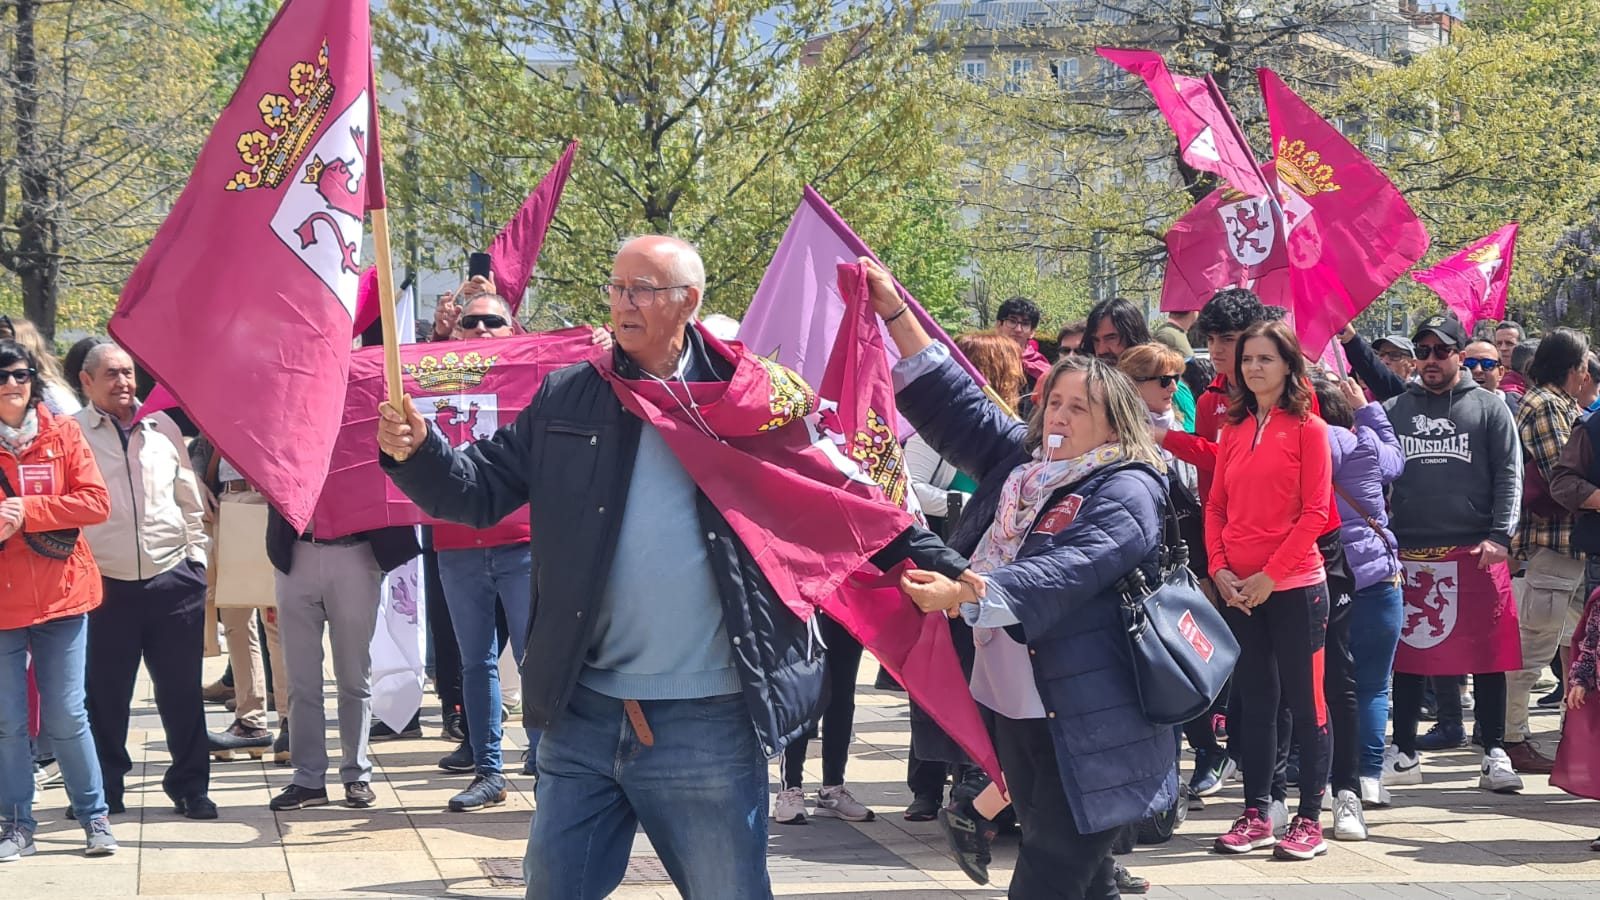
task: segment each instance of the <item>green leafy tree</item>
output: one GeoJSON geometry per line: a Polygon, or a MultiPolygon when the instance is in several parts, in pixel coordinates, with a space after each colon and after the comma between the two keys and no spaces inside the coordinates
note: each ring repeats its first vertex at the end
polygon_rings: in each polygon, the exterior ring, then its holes
{"type": "Polygon", "coordinates": [[[888,247],[915,210],[917,198],[901,190],[942,171],[947,150],[935,133],[929,78],[937,61],[920,54],[924,0],[769,3],[746,0],[646,0],[620,5],[598,0],[394,0],[376,26],[383,67],[406,111],[384,131],[391,157],[406,160],[387,174],[398,227],[417,231],[424,265],[456,269],[468,250],[483,247],[571,138],[583,142],[541,260],[533,313],[594,320],[604,315],[603,303],[591,286],[603,279],[618,240],[635,233],[670,231],[700,245],[708,268],[707,310],[739,314],[748,303],[807,182],[819,189],[871,246],[888,247]]]}

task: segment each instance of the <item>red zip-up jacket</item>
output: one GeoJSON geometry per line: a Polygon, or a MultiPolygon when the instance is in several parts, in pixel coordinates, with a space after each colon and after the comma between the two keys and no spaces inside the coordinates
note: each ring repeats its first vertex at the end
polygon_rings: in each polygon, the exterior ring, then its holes
{"type": "Polygon", "coordinates": [[[1225,568],[1243,580],[1264,571],[1279,590],[1310,586],[1326,578],[1316,539],[1330,529],[1329,510],[1333,502],[1331,454],[1327,424],[1315,413],[1302,418],[1273,407],[1258,443],[1255,417],[1223,427],[1209,499],[1205,507],[1205,531],[1211,575],[1225,568]]]}

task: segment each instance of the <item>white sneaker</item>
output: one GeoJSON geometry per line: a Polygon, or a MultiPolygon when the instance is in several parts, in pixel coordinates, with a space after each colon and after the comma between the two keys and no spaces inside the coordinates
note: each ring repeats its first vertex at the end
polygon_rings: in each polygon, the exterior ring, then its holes
{"type": "Polygon", "coordinates": [[[1285,801],[1273,799],[1269,805],[1267,818],[1272,828],[1274,837],[1281,838],[1286,834],[1290,817],[1285,801]]]}
{"type": "Polygon", "coordinates": [[[1391,744],[1385,753],[1381,782],[1384,786],[1422,784],[1422,774],[1420,768],[1420,760],[1416,754],[1404,754],[1400,752],[1391,744]]]}
{"type": "Polygon", "coordinates": [[[1473,711],[1475,708],[1475,698],[1474,694],[1464,689],[1460,694],[1460,704],[1463,711],[1473,711]]]}
{"type": "Polygon", "coordinates": [[[1330,783],[1326,788],[1321,803],[1321,809],[1324,811],[1333,811],[1335,808],[1335,792],[1330,783]]]}
{"type": "Polygon", "coordinates": [[[1485,753],[1481,767],[1479,788],[1498,793],[1515,793],[1523,789],[1523,780],[1514,770],[1508,756],[1502,748],[1496,748],[1485,753]]]}
{"type": "Polygon", "coordinates": [[[1334,839],[1344,841],[1365,841],[1369,836],[1363,813],[1361,800],[1354,792],[1340,791],[1335,799],[1334,818],[1334,839]]]}
{"type": "Polygon", "coordinates": [[[774,807],[773,816],[774,820],[781,824],[803,824],[807,822],[805,798],[804,793],[800,788],[786,788],[779,793],[774,807]]]}
{"type": "Polygon", "coordinates": [[[1362,777],[1359,780],[1362,804],[1368,808],[1385,808],[1391,805],[1391,796],[1389,790],[1383,784],[1380,778],[1362,777]]]}
{"type": "Polygon", "coordinates": [[[829,816],[856,822],[874,821],[875,813],[855,799],[848,789],[842,785],[822,787],[817,797],[815,813],[818,816],[829,816]]]}

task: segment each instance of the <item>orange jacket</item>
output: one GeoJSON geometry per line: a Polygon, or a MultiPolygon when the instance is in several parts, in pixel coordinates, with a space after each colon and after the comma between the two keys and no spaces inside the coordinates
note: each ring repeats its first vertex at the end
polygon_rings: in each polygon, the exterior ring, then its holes
{"type": "MultiPolygon", "coordinates": [[[[37,408],[39,431],[35,442],[19,457],[0,449],[0,465],[14,489],[23,493],[24,531],[33,532],[85,527],[106,521],[110,510],[110,498],[93,453],[74,418],[53,416],[42,405],[37,408]],[[28,469],[24,479],[21,467],[37,467],[28,469]]],[[[31,549],[19,533],[0,546],[0,630],[21,628],[88,612],[100,604],[103,592],[99,570],[81,534],[72,555],[66,560],[52,560],[31,549]]]]}

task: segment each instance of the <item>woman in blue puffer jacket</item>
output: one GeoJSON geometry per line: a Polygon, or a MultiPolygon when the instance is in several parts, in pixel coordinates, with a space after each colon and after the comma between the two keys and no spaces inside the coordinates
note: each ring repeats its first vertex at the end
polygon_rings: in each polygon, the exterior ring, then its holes
{"type": "Polygon", "coordinates": [[[1362,808],[1389,804],[1380,780],[1385,744],[1390,676],[1401,627],[1403,607],[1396,539],[1389,530],[1385,490],[1404,470],[1404,456],[1385,411],[1379,403],[1367,401],[1354,380],[1325,377],[1312,380],[1323,417],[1328,424],[1343,551],[1355,584],[1350,598],[1335,598],[1329,625],[1327,691],[1334,732],[1332,779],[1335,801],[1335,839],[1364,840],[1367,834],[1362,808]],[[1354,691],[1354,728],[1340,726],[1338,691],[1354,691]]]}
{"type": "Polygon", "coordinates": [[[1120,828],[1170,806],[1178,791],[1173,730],[1147,722],[1141,712],[1116,584],[1137,567],[1153,580],[1158,572],[1166,498],[1165,466],[1149,436],[1147,416],[1131,380],[1097,360],[1075,356],[1058,362],[1044,378],[1041,401],[1026,426],[1005,416],[909,314],[886,272],[866,259],[874,306],[902,354],[894,370],[898,408],[929,445],[979,484],[949,544],[969,549],[977,584],[916,570],[905,573],[901,586],[924,611],[958,611],[975,629],[974,696],[995,714],[996,749],[1023,832],[1010,898],[1073,898],[1118,896],[1110,851],[1120,828]]]}

